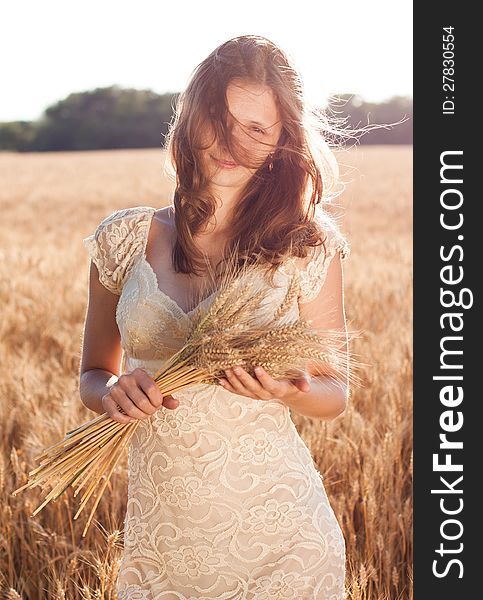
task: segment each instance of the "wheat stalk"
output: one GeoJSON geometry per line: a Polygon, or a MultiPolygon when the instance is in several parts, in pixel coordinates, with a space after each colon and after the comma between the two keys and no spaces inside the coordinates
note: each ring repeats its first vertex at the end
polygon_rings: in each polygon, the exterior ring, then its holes
{"type": "MultiPolygon", "coordinates": [[[[293,276],[281,304],[262,325],[257,324],[259,316],[270,307],[270,295],[273,291],[260,276],[262,272],[260,262],[237,268],[233,259],[229,264],[218,290],[208,307],[202,309],[200,301],[194,313],[191,327],[184,346],[169,358],[153,377],[163,396],[170,395],[197,384],[217,384],[227,367],[241,365],[254,377],[254,367],[259,364],[274,378],[299,376],[305,372],[309,361],[315,364],[320,372],[335,377],[349,377],[351,382],[358,383],[358,378],[349,369],[349,354],[343,347],[347,333],[336,331],[319,332],[311,328],[311,324],[300,319],[282,323],[296,300],[300,289],[300,283],[297,274],[293,276]]],[[[56,500],[70,487],[74,487],[74,497],[84,488],[79,508],[74,516],[76,520],[92,496],[94,501],[82,535],[85,536],[99,502],[113,471],[140,421],[122,425],[104,413],[68,432],[64,438],[46,449],[36,459],[42,463],[29,473],[29,482],[14,491],[13,496],[25,489],[53,482],[54,486],[37,509],[32,513],[33,517],[52,500],[56,500]]]]}

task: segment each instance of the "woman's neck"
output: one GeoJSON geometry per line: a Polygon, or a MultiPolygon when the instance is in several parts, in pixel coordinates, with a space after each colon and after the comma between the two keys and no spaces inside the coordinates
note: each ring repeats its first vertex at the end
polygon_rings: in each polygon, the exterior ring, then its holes
{"type": "Polygon", "coordinates": [[[210,190],[216,198],[217,204],[213,218],[209,220],[206,230],[206,234],[210,236],[217,236],[228,237],[229,231],[229,225],[234,208],[238,202],[240,190],[236,188],[231,188],[219,186],[214,186],[214,189],[210,190]]]}

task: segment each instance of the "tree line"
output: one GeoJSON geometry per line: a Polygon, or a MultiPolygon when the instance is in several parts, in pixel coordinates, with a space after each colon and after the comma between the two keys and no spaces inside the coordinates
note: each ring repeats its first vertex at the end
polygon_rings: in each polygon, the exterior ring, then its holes
{"type": "MultiPolygon", "coordinates": [[[[26,152],[162,147],[172,118],[178,93],[158,94],[150,90],[123,88],[115,86],[73,93],[47,108],[37,121],[0,122],[0,150],[26,152]]],[[[412,98],[403,96],[395,96],[381,103],[369,103],[358,95],[340,94],[329,101],[327,113],[332,113],[350,129],[366,128],[366,132],[358,138],[361,144],[412,144],[412,98]],[[370,127],[377,124],[390,125],[382,127],[370,127]]]]}

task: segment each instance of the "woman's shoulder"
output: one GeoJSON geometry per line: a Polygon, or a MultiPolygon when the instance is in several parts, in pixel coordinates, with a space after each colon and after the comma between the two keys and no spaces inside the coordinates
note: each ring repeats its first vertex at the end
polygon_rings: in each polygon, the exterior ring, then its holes
{"type": "Polygon", "coordinates": [[[299,298],[300,303],[308,302],[314,299],[320,291],[325,281],[330,263],[338,252],[342,261],[349,256],[351,248],[347,237],[342,233],[342,229],[336,217],[332,214],[322,208],[316,207],[313,219],[319,231],[322,243],[310,248],[307,256],[303,259],[296,259],[296,265],[300,277],[301,289],[301,294],[299,298]]]}
{"type": "Polygon", "coordinates": [[[156,212],[155,208],[148,206],[137,206],[133,207],[129,207],[115,210],[102,219],[97,226],[98,231],[112,223],[126,222],[131,223],[135,223],[143,220],[147,220],[156,212]]]}
{"type": "Polygon", "coordinates": [[[83,239],[83,243],[99,272],[99,278],[102,284],[113,293],[120,295],[123,283],[128,273],[144,250],[152,216],[157,212],[155,208],[147,206],[138,206],[119,209],[112,212],[102,219],[92,234],[83,239]]]}
{"type": "Polygon", "coordinates": [[[340,254],[342,260],[348,257],[351,250],[351,246],[347,235],[343,233],[343,229],[340,223],[340,218],[331,213],[322,207],[316,206],[313,221],[317,224],[318,228],[322,235],[323,246],[318,246],[314,248],[312,259],[320,258],[321,254],[325,254],[329,256],[333,256],[337,250],[340,254]],[[325,252],[320,250],[325,247],[325,252]]]}

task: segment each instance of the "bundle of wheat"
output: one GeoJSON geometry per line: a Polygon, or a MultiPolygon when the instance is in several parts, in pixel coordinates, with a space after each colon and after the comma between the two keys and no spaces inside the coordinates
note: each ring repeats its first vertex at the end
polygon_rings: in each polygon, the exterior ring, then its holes
{"type": "MultiPolygon", "coordinates": [[[[261,326],[258,316],[264,311],[264,302],[273,290],[260,275],[260,264],[242,266],[237,270],[232,262],[208,307],[199,304],[193,315],[189,334],[182,348],[169,358],[153,378],[164,396],[172,394],[196,384],[215,384],[223,377],[225,368],[240,365],[253,375],[255,366],[260,365],[274,378],[294,378],[306,373],[308,361],[316,365],[319,372],[337,378],[348,378],[355,384],[359,379],[353,372],[353,356],[345,349],[346,331],[318,331],[311,328],[311,322],[298,318],[287,321],[287,316],[300,291],[300,283],[296,272],[292,277],[286,293],[279,307],[269,314],[261,326]]],[[[36,460],[41,460],[41,465],[29,473],[29,481],[12,494],[43,484],[55,483],[53,488],[32,515],[36,515],[47,503],[58,498],[72,485],[75,497],[85,487],[79,508],[74,516],[76,520],[95,491],[94,502],[83,532],[85,536],[99,502],[113,471],[139,422],[120,424],[105,413],[66,433],[65,438],[46,449],[36,460]]]]}

